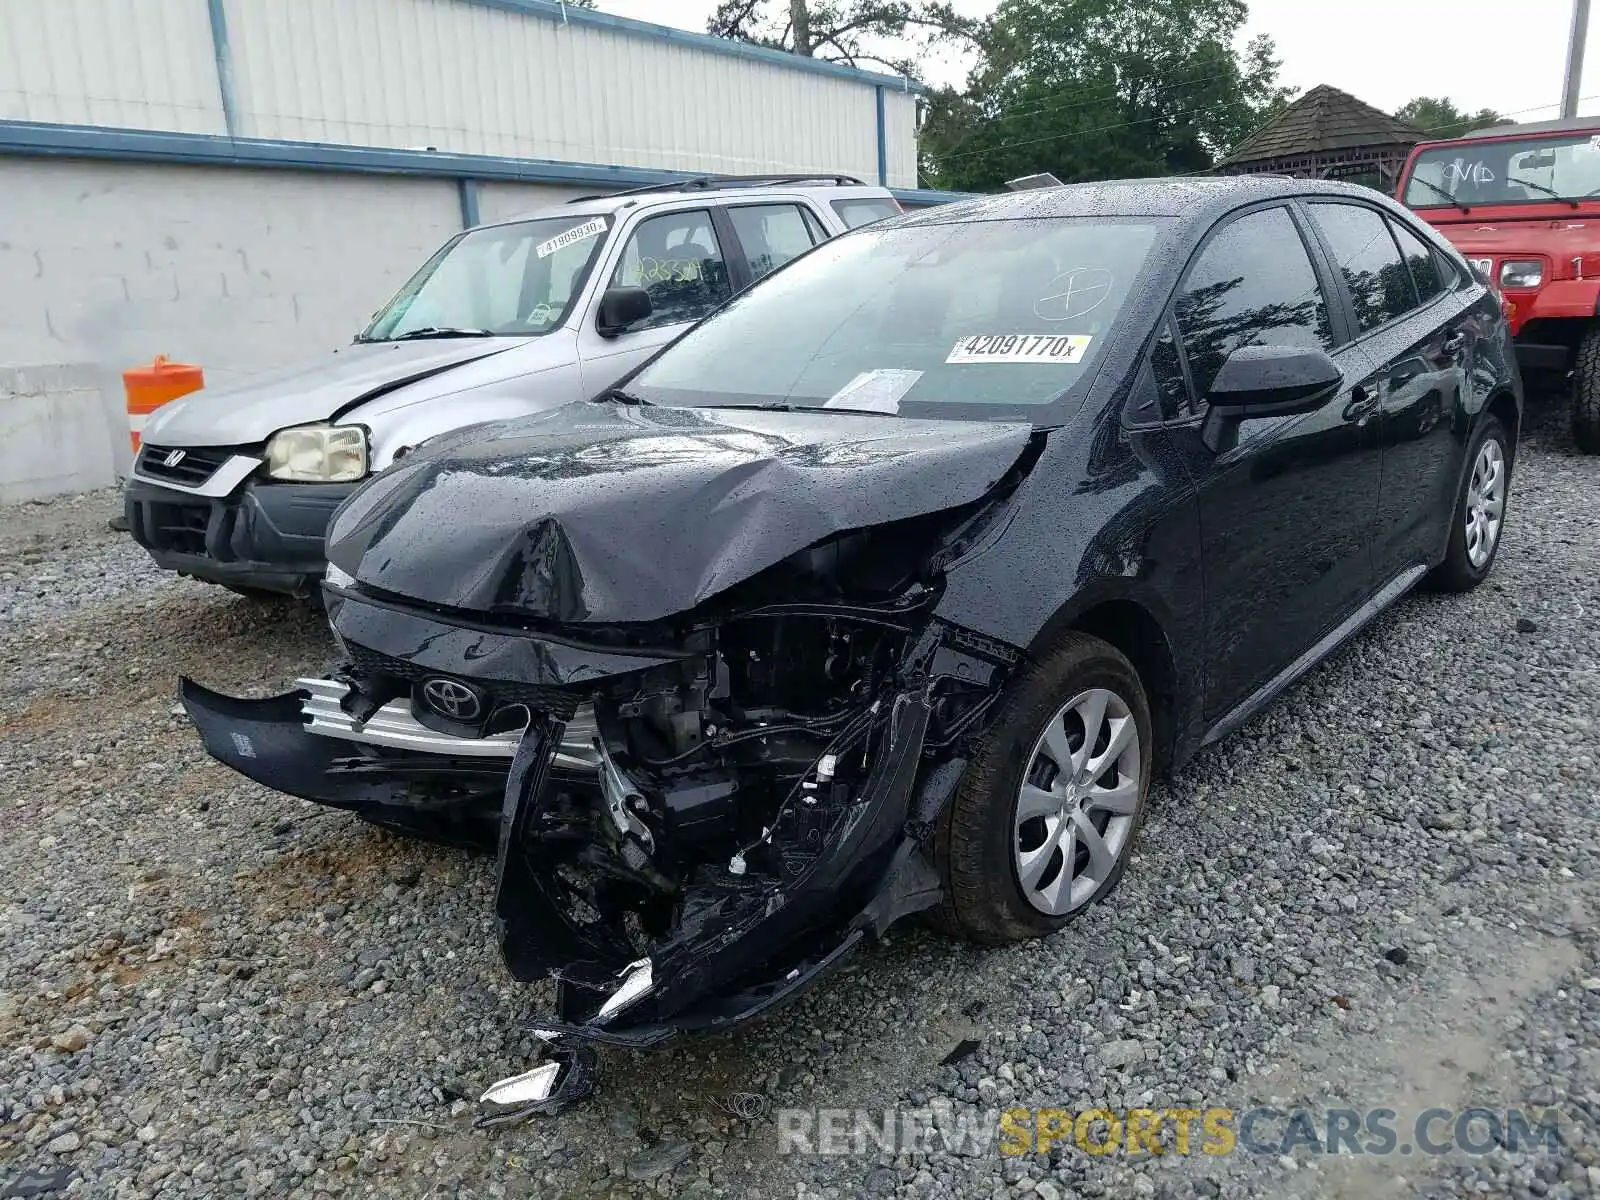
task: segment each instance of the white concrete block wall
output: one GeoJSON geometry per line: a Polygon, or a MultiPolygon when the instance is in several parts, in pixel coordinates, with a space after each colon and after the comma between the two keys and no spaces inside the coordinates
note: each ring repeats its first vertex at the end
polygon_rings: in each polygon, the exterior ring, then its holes
{"type": "Polygon", "coordinates": [[[110,373],[86,364],[0,369],[0,504],[104,486],[126,469],[131,455],[124,409],[110,373]]]}
{"type": "Polygon", "coordinates": [[[0,233],[0,410],[0,498],[110,484],[119,444],[102,422],[96,426],[85,393],[99,379],[103,410],[121,410],[120,371],[162,354],[201,365],[213,385],[322,353],[347,342],[440,243],[460,229],[459,197],[454,181],[293,171],[37,159],[0,158],[0,191],[7,217],[0,233]],[[53,458],[57,483],[50,486],[35,461],[53,458]],[[59,419],[37,415],[52,402],[62,408],[59,419]]]}

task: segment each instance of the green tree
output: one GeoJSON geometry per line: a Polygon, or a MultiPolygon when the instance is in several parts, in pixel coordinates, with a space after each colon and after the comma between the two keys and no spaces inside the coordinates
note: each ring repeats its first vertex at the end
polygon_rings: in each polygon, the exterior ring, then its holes
{"type": "Polygon", "coordinates": [[[915,75],[918,56],[935,44],[954,41],[972,43],[982,28],[981,22],[958,15],[950,4],[941,0],[721,0],[708,23],[709,33],[853,66],[880,65],[909,76],[915,75]]]}
{"type": "Polygon", "coordinates": [[[1475,130],[1511,123],[1508,119],[1493,110],[1484,108],[1473,114],[1460,110],[1447,98],[1423,97],[1414,98],[1395,111],[1394,116],[1415,126],[1430,136],[1442,138],[1456,137],[1475,130]]]}
{"type": "Polygon", "coordinates": [[[1234,41],[1248,14],[1244,0],[1003,0],[978,37],[979,59],[963,90],[934,91],[922,140],[925,176],[935,185],[968,190],[994,190],[1011,177],[1047,171],[1066,181],[1198,172],[1279,112],[1292,94],[1276,82],[1279,65],[1271,39],[1258,36],[1240,53],[1234,41]]]}

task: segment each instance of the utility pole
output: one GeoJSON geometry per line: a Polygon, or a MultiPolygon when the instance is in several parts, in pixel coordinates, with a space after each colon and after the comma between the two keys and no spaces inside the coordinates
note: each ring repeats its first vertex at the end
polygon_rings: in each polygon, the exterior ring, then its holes
{"type": "Polygon", "coordinates": [[[1577,115],[1589,12],[1589,0],[1574,0],[1561,112],[1561,118],[1571,118],[1577,115]]]}

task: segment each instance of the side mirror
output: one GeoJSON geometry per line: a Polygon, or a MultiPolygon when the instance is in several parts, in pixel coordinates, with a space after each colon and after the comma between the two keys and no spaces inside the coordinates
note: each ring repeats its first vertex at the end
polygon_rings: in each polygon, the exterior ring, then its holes
{"type": "Polygon", "coordinates": [[[649,294],[643,287],[620,286],[607,289],[600,299],[597,317],[597,332],[604,338],[615,338],[635,324],[651,316],[654,309],[649,294]]]}
{"type": "Polygon", "coordinates": [[[1250,418],[1294,415],[1313,411],[1322,406],[1344,381],[1341,371],[1323,350],[1298,347],[1251,344],[1234,350],[1218,370],[1207,398],[1209,407],[1203,435],[1207,445],[1215,450],[1220,446],[1224,428],[1250,418]]]}

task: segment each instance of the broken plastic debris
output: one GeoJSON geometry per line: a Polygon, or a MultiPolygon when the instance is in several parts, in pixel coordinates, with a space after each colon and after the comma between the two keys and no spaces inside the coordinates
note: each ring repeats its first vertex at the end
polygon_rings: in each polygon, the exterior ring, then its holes
{"type": "Polygon", "coordinates": [[[635,1002],[650,991],[652,984],[652,968],[650,959],[645,958],[628,965],[626,977],[614,993],[601,1005],[596,1017],[597,1022],[609,1018],[635,1002]]]}
{"type": "Polygon", "coordinates": [[[741,876],[746,873],[747,866],[746,861],[742,853],[736,853],[731,859],[728,865],[728,869],[731,874],[741,876]]]}
{"type": "Polygon", "coordinates": [[[553,1092],[561,1070],[561,1062],[548,1062],[528,1072],[502,1080],[490,1086],[480,1097],[480,1102],[487,1102],[503,1105],[530,1103],[546,1100],[553,1092]]]}

